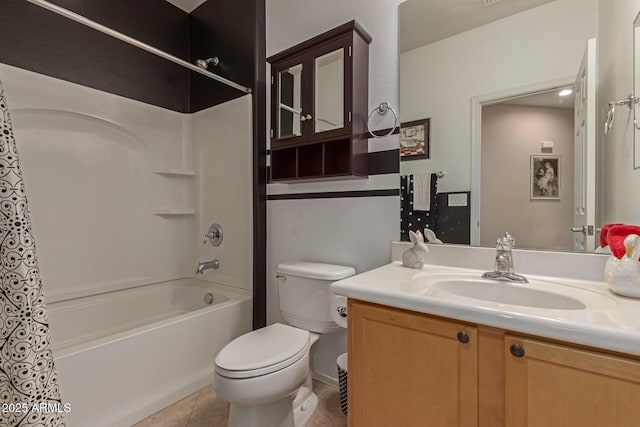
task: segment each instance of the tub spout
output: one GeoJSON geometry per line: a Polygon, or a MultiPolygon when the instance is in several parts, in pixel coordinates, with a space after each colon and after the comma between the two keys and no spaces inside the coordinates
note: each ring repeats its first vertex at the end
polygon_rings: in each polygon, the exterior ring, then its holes
{"type": "Polygon", "coordinates": [[[219,261],[218,259],[214,259],[211,261],[199,262],[195,274],[203,274],[204,271],[208,269],[218,269],[219,267],[219,261]]]}

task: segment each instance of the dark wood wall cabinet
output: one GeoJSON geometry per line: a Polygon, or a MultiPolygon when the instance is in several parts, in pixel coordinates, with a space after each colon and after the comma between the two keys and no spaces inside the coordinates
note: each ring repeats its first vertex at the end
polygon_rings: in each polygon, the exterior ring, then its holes
{"type": "Polygon", "coordinates": [[[356,21],[352,21],[288,49],[267,59],[271,66],[271,181],[325,180],[367,176],[367,161],[368,143],[366,127],[368,103],[368,49],[372,38],[356,21]]]}

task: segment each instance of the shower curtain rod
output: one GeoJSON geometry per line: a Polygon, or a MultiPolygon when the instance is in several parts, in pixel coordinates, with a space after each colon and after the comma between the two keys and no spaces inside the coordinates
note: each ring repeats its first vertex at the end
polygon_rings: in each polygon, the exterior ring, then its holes
{"type": "Polygon", "coordinates": [[[202,69],[190,63],[124,34],[89,19],[83,16],[53,4],[45,0],[25,0],[36,5],[69,19],[134,46],[186,68],[243,92],[249,93],[253,91],[249,88],[245,87],[225,78],[202,69]]]}

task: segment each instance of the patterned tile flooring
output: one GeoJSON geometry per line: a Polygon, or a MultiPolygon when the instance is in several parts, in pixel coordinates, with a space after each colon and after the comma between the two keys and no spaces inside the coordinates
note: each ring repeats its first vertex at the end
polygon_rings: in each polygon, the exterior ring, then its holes
{"type": "MultiPolygon", "coordinates": [[[[211,386],[208,386],[194,393],[134,425],[133,427],[226,427],[229,408],[229,404],[217,398],[211,386]]],[[[318,397],[318,409],[309,427],[347,427],[347,418],[340,412],[339,393],[337,389],[314,380],[314,391],[318,397]]]]}

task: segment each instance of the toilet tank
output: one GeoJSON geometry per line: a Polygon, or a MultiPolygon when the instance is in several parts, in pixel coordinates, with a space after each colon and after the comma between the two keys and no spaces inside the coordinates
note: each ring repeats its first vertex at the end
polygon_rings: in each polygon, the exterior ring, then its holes
{"type": "Polygon", "coordinates": [[[328,333],[341,329],[333,320],[331,314],[331,296],[329,287],[333,282],[355,275],[355,268],[337,265],[298,261],[278,264],[276,268],[280,307],[283,318],[290,325],[316,333],[328,333]]]}

